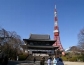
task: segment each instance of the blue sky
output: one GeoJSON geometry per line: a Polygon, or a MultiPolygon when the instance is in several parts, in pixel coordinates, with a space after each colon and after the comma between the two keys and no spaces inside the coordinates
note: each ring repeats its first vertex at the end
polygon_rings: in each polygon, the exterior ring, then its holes
{"type": "Polygon", "coordinates": [[[54,7],[56,3],[57,7],[57,12],[58,18],[58,22],[60,33],[61,42],[64,48],[65,49],[71,46],[76,45],[78,41],[77,36],[79,32],[84,26],[84,0],[0,0],[0,27],[4,28],[9,31],[15,31],[20,35],[22,39],[24,38],[28,38],[30,34],[30,33],[41,34],[49,34],[51,37],[51,39],[55,38],[53,37],[54,23],[54,7]]]}

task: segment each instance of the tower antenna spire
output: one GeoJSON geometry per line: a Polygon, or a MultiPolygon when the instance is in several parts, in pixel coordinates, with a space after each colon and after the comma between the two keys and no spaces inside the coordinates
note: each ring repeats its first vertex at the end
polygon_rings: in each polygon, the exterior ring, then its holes
{"type": "Polygon", "coordinates": [[[55,4],[55,8],[56,10],[56,6],[55,4]]]}

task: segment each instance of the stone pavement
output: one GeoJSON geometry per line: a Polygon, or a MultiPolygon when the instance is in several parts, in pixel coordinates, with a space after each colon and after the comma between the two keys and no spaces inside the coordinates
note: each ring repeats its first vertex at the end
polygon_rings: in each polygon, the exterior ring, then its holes
{"type": "MultiPolygon", "coordinates": [[[[64,62],[64,65],[84,65],[84,63],[82,62],[64,62]]],[[[38,63],[34,63],[36,64],[30,63],[23,63],[18,65],[41,65],[38,63]]],[[[47,65],[46,63],[45,65],[47,65]]],[[[52,65],[53,65],[53,64],[52,63],[52,65]]]]}
{"type": "Polygon", "coordinates": [[[63,63],[66,65],[84,65],[84,62],[69,62],[67,61],[63,63]]]}
{"type": "MultiPolygon", "coordinates": [[[[31,61],[27,62],[29,61],[10,61],[8,65],[40,65],[39,61],[38,60],[35,64],[31,61]]],[[[64,65],[84,65],[84,62],[72,62],[64,61],[64,65]]],[[[47,65],[46,63],[45,65],[47,65]]]]}

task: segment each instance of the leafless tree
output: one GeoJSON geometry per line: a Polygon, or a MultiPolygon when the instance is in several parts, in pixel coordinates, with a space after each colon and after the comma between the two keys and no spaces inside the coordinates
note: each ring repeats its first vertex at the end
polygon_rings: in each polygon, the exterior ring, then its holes
{"type": "Polygon", "coordinates": [[[18,54],[19,51],[20,53],[20,44],[22,44],[23,43],[20,36],[14,31],[13,32],[7,31],[6,30],[2,28],[1,30],[0,28],[0,44],[2,45],[0,49],[1,50],[5,52],[3,53],[10,54],[10,56],[14,56],[13,57],[18,54]]]}
{"type": "Polygon", "coordinates": [[[80,31],[78,35],[78,47],[82,50],[84,50],[84,28],[81,30],[80,31]]]}
{"type": "Polygon", "coordinates": [[[18,53],[20,50],[20,46],[22,43],[21,37],[14,31],[12,33],[11,31],[9,35],[11,36],[11,37],[8,42],[11,46],[13,48],[17,50],[18,53]]]}

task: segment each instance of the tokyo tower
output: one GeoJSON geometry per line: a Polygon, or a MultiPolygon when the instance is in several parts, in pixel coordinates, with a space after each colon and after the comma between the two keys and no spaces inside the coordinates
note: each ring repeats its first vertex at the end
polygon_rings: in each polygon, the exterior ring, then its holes
{"type": "Polygon", "coordinates": [[[62,50],[63,52],[63,48],[60,40],[59,29],[58,24],[57,13],[56,6],[55,4],[54,16],[54,40],[56,40],[56,41],[53,45],[54,47],[58,46],[61,52],[62,50]]]}

